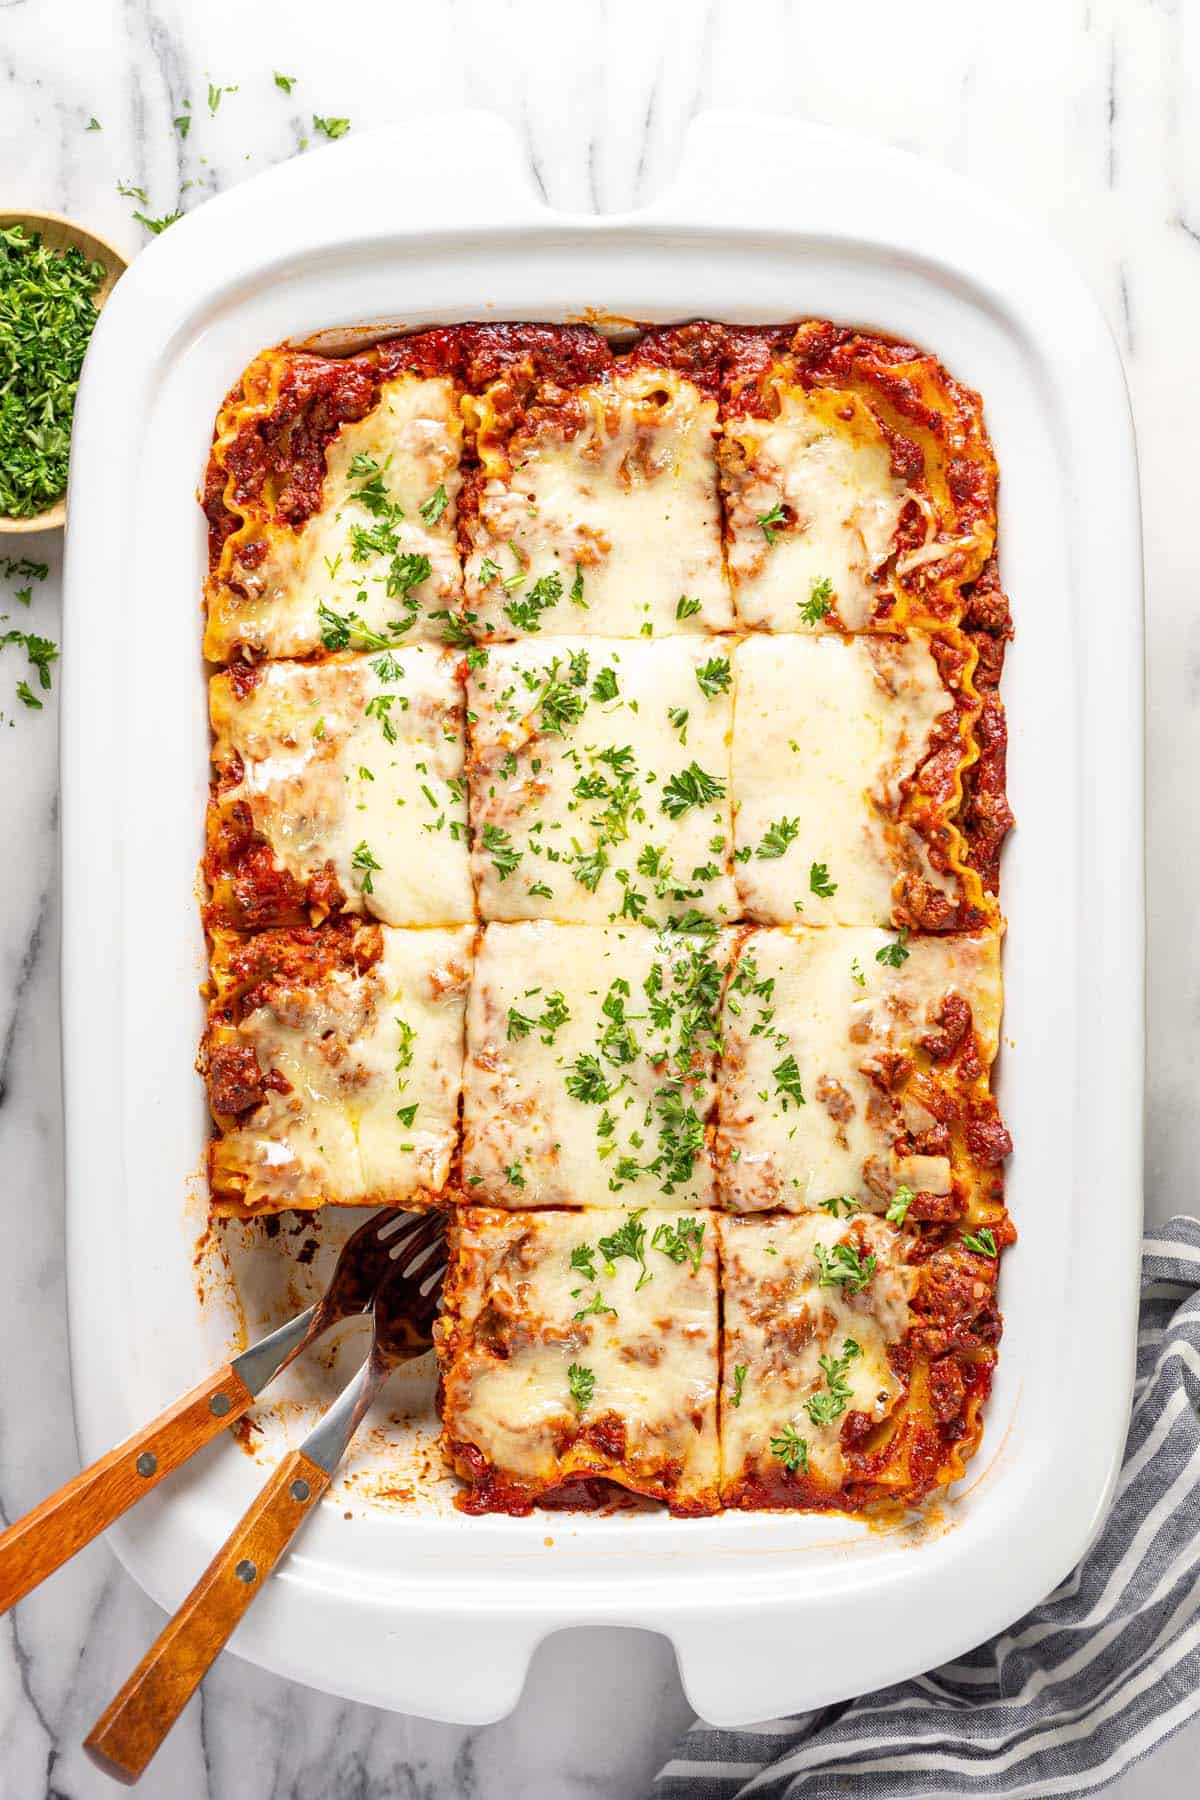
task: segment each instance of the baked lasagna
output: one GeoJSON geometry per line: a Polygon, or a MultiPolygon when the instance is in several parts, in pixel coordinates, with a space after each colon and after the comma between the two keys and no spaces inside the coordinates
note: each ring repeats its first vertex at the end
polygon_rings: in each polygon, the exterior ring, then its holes
{"type": "Polygon", "coordinates": [[[518,323],[435,326],[341,357],[281,345],[258,356],[220,407],[204,489],[213,771],[204,868],[211,970],[202,1064],[214,1119],[209,1172],[215,1211],[242,1216],[342,1204],[442,1209],[450,1261],[436,1335],[444,1451],[469,1513],[655,1501],[684,1516],[729,1509],[897,1510],[956,1480],[978,1442],[1000,1336],[996,1278],[1013,1230],[1003,1198],[1008,1137],[991,1088],[1001,1023],[1000,851],[1009,828],[1001,676],[1011,621],[996,558],[996,468],[978,397],[920,348],[821,320],[747,328],[705,321],[645,329],[518,323]]]}

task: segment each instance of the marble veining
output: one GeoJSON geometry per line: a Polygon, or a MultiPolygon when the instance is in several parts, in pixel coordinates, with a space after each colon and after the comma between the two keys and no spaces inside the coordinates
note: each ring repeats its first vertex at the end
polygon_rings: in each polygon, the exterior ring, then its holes
{"type": "MultiPolygon", "coordinates": [[[[452,0],[417,9],[368,0],[342,21],[311,0],[253,6],[235,0],[0,0],[0,203],[72,213],[134,253],[146,239],[133,208],[161,217],[318,142],[311,117],[349,117],[353,130],[455,105],[498,109],[516,129],[538,190],[552,207],[608,212],[643,205],[671,176],[687,121],[707,105],[747,106],[856,128],[940,160],[1043,218],[1080,264],[1102,303],[1126,358],[1141,448],[1148,573],[1150,983],[1148,1204],[1151,1218],[1195,1208],[1194,1172],[1200,1152],[1200,983],[1193,922],[1200,835],[1192,778],[1200,752],[1200,610],[1195,606],[1194,487],[1200,452],[1195,396],[1200,380],[1200,0],[1014,0],[999,10],[932,0],[863,0],[851,11],[770,0],[452,0]],[[146,206],[117,193],[118,182],[146,190],[146,206]],[[274,70],[296,78],[290,95],[274,85],[274,70]]],[[[139,1790],[147,1796],[215,1800],[635,1800],[688,1714],[669,1645],[645,1633],[588,1630],[555,1637],[537,1652],[521,1705],[508,1721],[476,1731],[388,1715],[311,1693],[227,1656],[213,1672],[139,1790]]],[[[0,915],[0,1151],[6,1226],[0,1268],[0,1520],[9,1521],[76,1470],[64,1308],[59,1067],[56,695],[36,714],[15,700],[23,653],[0,651],[0,822],[6,854],[0,915]]],[[[80,1737],[161,1624],[161,1615],[97,1544],[0,1623],[0,1791],[16,1800],[80,1800],[114,1791],[79,1752],[80,1737]]],[[[1194,1726],[1111,1790],[1123,1800],[1163,1800],[1187,1790],[1200,1737],[1194,1726]]],[[[32,538],[19,549],[51,567],[27,611],[0,579],[0,615],[58,639],[60,542],[32,538]]],[[[435,145],[413,181],[437,181],[435,145]]],[[[116,596],[95,595],[121,628],[116,596]]]]}

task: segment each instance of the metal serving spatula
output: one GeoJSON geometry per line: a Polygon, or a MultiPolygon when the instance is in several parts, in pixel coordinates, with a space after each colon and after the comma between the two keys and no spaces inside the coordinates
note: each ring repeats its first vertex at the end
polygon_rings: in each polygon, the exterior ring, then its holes
{"type": "Polygon", "coordinates": [[[166,1627],[89,1733],[84,1746],[91,1759],[108,1774],[129,1785],[138,1780],[304,1520],[314,1512],[367,1409],[394,1368],[428,1349],[444,1270],[442,1220],[430,1217],[425,1233],[413,1232],[391,1273],[386,1276],[374,1296],[372,1349],[360,1370],[301,1445],[283,1459],[166,1627]]]}
{"type": "Polygon", "coordinates": [[[387,1210],[375,1214],[344,1244],[326,1291],[318,1302],[217,1370],[129,1438],[80,1473],[0,1535],[0,1615],[9,1609],[225,1428],[237,1420],[272,1379],[335,1323],[366,1310],[394,1255],[429,1237],[428,1217],[387,1210]]]}

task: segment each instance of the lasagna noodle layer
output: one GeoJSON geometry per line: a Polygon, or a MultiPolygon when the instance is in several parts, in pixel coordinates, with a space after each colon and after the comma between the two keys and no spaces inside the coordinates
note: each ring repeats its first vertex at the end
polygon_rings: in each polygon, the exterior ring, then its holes
{"type": "Polygon", "coordinates": [[[464,1009],[473,953],[472,927],[406,931],[345,920],[320,927],[266,931],[248,937],[223,931],[213,933],[212,996],[203,1058],[217,1133],[211,1149],[210,1178],[216,1213],[243,1213],[319,1206],[380,1204],[420,1207],[441,1198],[455,1163],[462,1070],[464,1009]]]}
{"type": "Polygon", "coordinates": [[[599,1502],[601,1480],[664,1501],[678,1514],[708,1513],[717,1508],[718,1452],[716,1409],[718,1373],[716,1252],[712,1224],[677,1212],[642,1219],[623,1213],[512,1213],[469,1206],[453,1215],[443,1315],[435,1327],[441,1376],[443,1443],[452,1465],[469,1485],[463,1503],[467,1511],[525,1512],[535,1501],[599,1502]]]}
{"type": "Polygon", "coordinates": [[[716,468],[716,399],[674,368],[625,359],[607,371],[603,380],[569,385],[541,377],[532,360],[509,368],[468,404],[479,467],[464,505],[466,603],[474,629],[484,638],[512,638],[543,629],[619,636],[728,630],[734,619],[723,562],[716,468]]]}
{"type": "Polygon", "coordinates": [[[923,930],[971,929],[994,916],[996,908],[971,861],[971,848],[959,829],[964,774],[979,754],[972,734],[980,703],[969,678],[974,655],[969,645],[908,635],[749,637],[734,651],[735,713],[732,761],[736,874],[741,913],[761,923],[884,924],[923,930]]]}
{"type": "Polygon", "coordinates": [[[366,915],[398,927],[470,922],[475,914],[468,863],[463,694],[458,654],[416,645],[374,656],[343,654],[313,664],[273,662],[213,677],[209,689],[216,775],[209,812],[206,873],[213,893],[207,916],[213,925],[246,928],[300,922],[338,912],[366,915]]]}
{"type": "Polygon", "coordinates": [[[708,1142],[722,982],[731,933],[697,936],[674,932],[660,936],[637,926],[612,930],[538,923],[489,924],[481,939],[468,1010],[464,1113],[463,1176],[470,1197],[506,1207],[574,1206],[667,1209],[713,1205],[713,1176],[708,1142]]]}
{"type": "Polygon", "coordinates": [[[996,471],[978,396],[953,380],[935,359],[909,347],[815,321],[792,327],[726,333],[720,455],[729,566],[740,623],[772,632],[891,629],[910,623],[937,627],[958,624],[964,609],[963,589],[982,571],[994,547],[996,471]]]}
{"type": "Polygon", "coordinates": [[[449,376],[402,369],[386,380],[369,379],[358,368],[274,350],[254,364],[219,419],[209,472],[210,511],[219,517],[214,567],[209,579],[205,654],[210,661],[306,656],[323,650],[382,648],[417,639],[443,640],[461,611],[462,575],[457,545],[457,501],[462,482],[462,424],[457,383],[449,376]],[[310,363],[329,375],[318,396],[281,430],[283,467],[240,489],[238,455],[247,456],[246,439],[275,422],[285,395],[303,384],[310,363]]]}
{"type": "Polygon", "coordinates": [[[715,920],[735,916],[729,788],[733,640],[682,638],[652,642],[576,637],[491,646],[468,680],[473,867],[481,916],[493,919],[549,918],[568,923],[606,924],[616,919],[662,923],[694,912],[715,920]]]}
{"type": "Polygon", "coordinates": [[[736,1212],[868,1209],[879,1214],[899,1203],[905,1217],[992,1223],[1003,1213],[1001,1164],[1011,1145],[989,1089],[989,1072],[997,1051],[1001,1013],[1000,933],[914,938],[906,944],[875,928],[749,930],[740,941],[724,1000],[716,1153],[721,1203],[736,1212]]]}

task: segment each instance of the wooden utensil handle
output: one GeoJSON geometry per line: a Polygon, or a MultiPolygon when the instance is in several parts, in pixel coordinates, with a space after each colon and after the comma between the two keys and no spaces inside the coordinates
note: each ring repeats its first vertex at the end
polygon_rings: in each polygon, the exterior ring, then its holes
{"type": "Polygon", "coordinates": [[[137,1781],[305,1518],[314,1511],[331,1477],[297,1449],[283,1460],[169,1623],[88,1735],[84,1746],[92,1760],[108,1774],[130,1785],[137,1781]]]}
{"type": "Polygon", "coordinates": [[[76,1476],[0,1535],[0,1614],[6,1611],[107,1527],[167,1475],[247,1410],[254,1396],[228,1363],[175,1402],[154,1420],[76,1476]]]}

